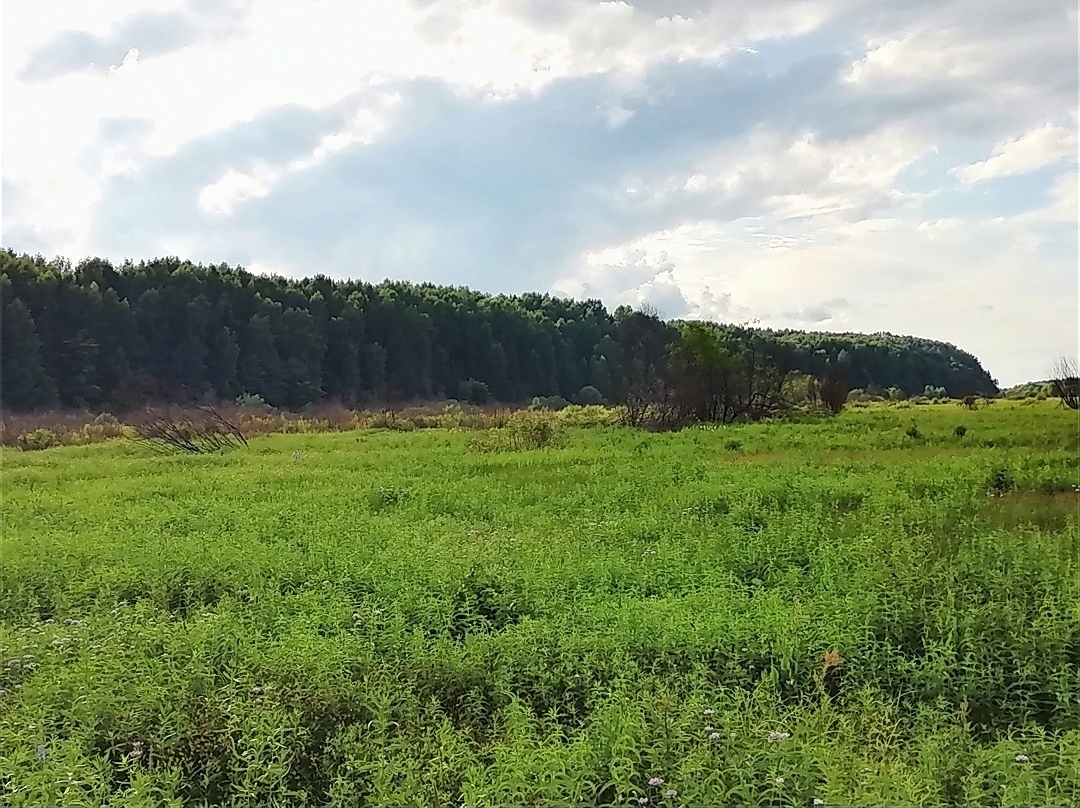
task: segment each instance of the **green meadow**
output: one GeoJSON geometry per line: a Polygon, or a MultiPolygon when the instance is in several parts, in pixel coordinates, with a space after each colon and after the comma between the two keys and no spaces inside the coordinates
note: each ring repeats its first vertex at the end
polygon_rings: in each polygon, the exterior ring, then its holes
{"type": "Polygon", "coordinates": [[[999,403],[973,411],[951,405],[865,407],[828,419],[689,429],[671,435],[554,423],[552,445],[534,450],[494,433],[446,429],[270,435],[223,455],[165,456],[129,440],[35,452],[3,451],[0,619],[0,801],[17,805],[349,806],[432,805],[935,805],[1080,805],[1080,546],[1078,504],[1080,423],[1055,402],[999,403]]]}

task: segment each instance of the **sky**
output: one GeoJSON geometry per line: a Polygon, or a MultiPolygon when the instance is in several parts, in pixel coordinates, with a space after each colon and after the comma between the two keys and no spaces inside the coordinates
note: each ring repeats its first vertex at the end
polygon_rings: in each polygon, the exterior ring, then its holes
{"type": "Polygon", "coordinates": [[[1004,386],[1047,376],[1057,357],[1078,355],[1078,14],[1075,0],[656,0],[632,3],[577,0],[161,0],[19,0],[3,3],[2,243],[16,251],[71,258],[145,259],[168,255],[294,277],[385,278],[463,285],[493,293],[537,291],[658,309],[664,316],[826,331],[893,332],[945,340],[973,353],[1004,386]]]}

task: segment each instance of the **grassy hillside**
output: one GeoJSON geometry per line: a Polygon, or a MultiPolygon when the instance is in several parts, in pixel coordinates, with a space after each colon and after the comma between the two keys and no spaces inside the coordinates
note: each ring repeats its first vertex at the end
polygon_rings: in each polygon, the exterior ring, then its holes
{"type": "Polygon", "coordinates": [[[28,453],[3,450],[0,628],[0,800],[14,804],[168,805],[637,804],[1025,805],[1080,804],[1080,649],[1077,420],[1048,402],[1001,403],[971,413],[954,406],[869,407],[816,423],[763,424],[652,435],[610,426],[557,432],[553,448],[516,452],[511,433],[366,431],[258,437],[247,450],[212,456],[162,457],[124,440],[28,453]]]}

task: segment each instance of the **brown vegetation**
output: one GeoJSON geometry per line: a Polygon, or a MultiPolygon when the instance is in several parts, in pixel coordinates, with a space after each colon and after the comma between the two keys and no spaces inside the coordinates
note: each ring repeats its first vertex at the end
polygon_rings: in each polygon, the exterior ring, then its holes
{"type": "MultiPolygon", "coordinates": [[[[214,410],[246,438],[275,433],[297,433],[347,431],[362,429],[385,429],[403,431],[432,428],[451,428],[469,430],[494,429],[507,426],[519,408],[467,405],[444,401],[369,410],[351,409],[340,404],[322,404],[310,407],[299,413],[256,406],[220,405],[214,410]]],[[[53,411],[33,414],[4,414],[0,420],[0,445],[28,450],[45,449],[53,446],[91,444],[118,437],[139,438],[138,426],[146,419],[144,414],[136,413],[120,416],[77,411],[53,411]]],[[[614,410],[598,406],[571,406],[557,414],[560,422],[584,425],[612,422],[617,417],[614,410]]],[[[198,407],[172,408],[171,414],[174,419],[189,420],[197,416],[198,407]]]]}

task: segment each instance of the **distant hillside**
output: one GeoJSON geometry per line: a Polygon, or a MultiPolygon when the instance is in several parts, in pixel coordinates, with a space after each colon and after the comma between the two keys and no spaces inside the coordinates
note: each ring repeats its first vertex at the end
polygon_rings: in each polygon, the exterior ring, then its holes
{"type": "Polygon", "coordinates": [[[1045,380],[1043,381],[1031,381],[1005,389],[1002,394],[1006,399],[1023,399],[1040,397],[1045,398],[1055,396],[1052,380],[1045,380]]]}
{"type": "MultiPolygon", "coordinates": [[[[610,401],[623,382],[616,326],[632,312],[625,306],[610,313],[598,300],[576,301],[539,294],[494,297],[464,288],[395,282],[335,281],[325,276],[294,280],[257,275],[224,265],[204,267],[170,257],[116,267],[101,258],[71,264],[1,251],[2,406],[16,411],[52,407],[125,408],[148,401],[206,394],[224,399],[255,395],[273,406],[295,409],[326,399],[356,402],[446,397],[522,402],[539,395],[577,399],[588,386],[610,401]]],[[[819,374],[829,359],[845,367],[853,386],[898,387],[912,395],[928,385],[945,388],[951,396],[995,393],[994,383],[973,356],[943,343],[904,336],[762,331],[788,354],[795,369],[819,374]]]]}
{"type": "Polygon", "coordinates": [[[997,384],[975,356],[948,343],[918,337],[894,335],[882,332],[873,334],[802,332],[789,330],[773,332],[777,341],[795,349],[798,370],[819,376],[828,360],[836,361],[844,368],[853,387],[886,389],[895,386],[908,395],[920,394],[926,386],[945,388],[950,396],[959,397],[972,394],[986,396],[998,395],[997,384]]]}
{"type": "Polygon", "coordinates": [[[883,392],[895,386],[908,396],[921,394],[927,386],[944,388],[948,395],[955,397],[970,395],[997,396],[998,386],[976,357],[948,343],[923,338],[897,335],[881,332],[873,334],[813,332],[746,328],[727,325],[716,325],[737,339],[740,334],[754,334],[762,337],[785,357],[793,370],[820,377],[829,364],[839,365],[851,387],[883,392]]]}

